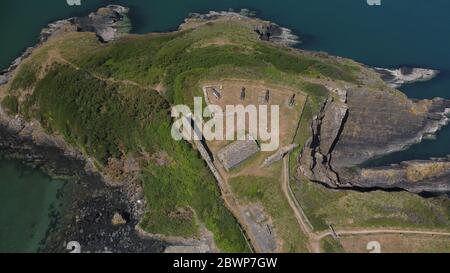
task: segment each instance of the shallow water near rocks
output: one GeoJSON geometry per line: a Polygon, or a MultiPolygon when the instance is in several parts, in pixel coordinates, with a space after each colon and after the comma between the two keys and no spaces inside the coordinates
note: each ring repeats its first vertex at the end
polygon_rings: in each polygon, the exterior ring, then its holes
{"type": "Polygon", "coordinates": [[[65,184],[63,181],[53,179],[39,171],[16,160],[10,160],[0,159],[0,249],[0,253],[9,252],[19,252],[23,253],[36,252],[41,246],[41,242],[45,237],[48,230],[54,223],[55,214],[61,209],[62,203],[61,197],[58,193],[62,191],[65,184]]]}

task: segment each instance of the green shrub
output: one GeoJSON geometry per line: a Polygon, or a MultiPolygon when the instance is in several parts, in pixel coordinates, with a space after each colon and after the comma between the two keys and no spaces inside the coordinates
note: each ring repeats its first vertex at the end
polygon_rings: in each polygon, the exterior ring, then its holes
{"type": "Polygon", "coordinates": [[[5,97],[2,102],[2,106],[7,109],[9,113],[13,114],[17,114],[19,110],[19,106],[18,99],[16,96],[9,95],[5,97]]]}
{"type": "Polygon", "coordinates": [[[26,63],[21,66],[17,74],[12,82],[10,87],[12,91],[22,89],[26,89],[32,86],[36,83],[37,79],[37,70],[36,66],[30,63],[26,63]]]}

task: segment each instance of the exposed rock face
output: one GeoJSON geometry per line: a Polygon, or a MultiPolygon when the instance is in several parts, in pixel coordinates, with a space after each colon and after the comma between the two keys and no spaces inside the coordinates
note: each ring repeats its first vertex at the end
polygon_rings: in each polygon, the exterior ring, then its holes
{"type": "Polygon", "coordinates": [[[106,42],[112,41],[122,34],[127,32],[128,25],[123,24],[125,16],[129,11],[129,9],[121,6],[115,5],[110,5],[104,8],[100,8],[97,12],[90,13],[87,17],[75,18],[70,19],[70,22],[77,26],[78,31],[89,32],[94,32],[97,34],[101,41],[106,42]]]}
{"type": "MultiPolygon", "coordinates": [[[[328,99],[318,116],[313,120],[312,127],[313,137],[305,146],[300,159],[300,173],[312,180],[320,182],[334,188],[345,187],[378,188],[401,188],[417,192],[424,191],[435,192],[447,191],[450,184],[450,176],[444,172],[430,180],[425,176],[413,186],[407,184],[415,178],[402,179],[403,166],[417,165],[419,162],[406,162],[401,165],[382,169],[360,169],[356,167],[372,158],[404,149],[408,146],[421,141],[425,136],[433,134],[449,121],[446,113],[450,107],[450,101],[442,99],[427,100],[414,102],[398,92],[390,92],[378,90],[348,89],[345,103],[328,99]]],[[[419,163],[435,166],[435,161],[419,163]]]]}
{"type": "Polygon", "coordinates": [[[436,77],[439,73],[439,71],[431,69],[416,68],[406,67],[400,67],[402,68],[395,69],[373,68],[378,73],[379,73],[383,80],[388,83],[392,87],[397,88],[403,85],[423,81],[428,81],[436,77]]]}
{"type": "Polygon", "coordinates": [[[348,115],[348,109],[346,104],[342,101],[337,101],[330,96],[325,103],[318,116],[313,119],[312,126],[313,136],[306,144],[303,151],[301,159],[301,170],[306,176],[316,178],[312,180],[320,181],[327,184],[333,184],[337,181],[339,181],[338,174],[333,170],[333,166],[331,165],[333,149],[341,133],[344,122],[348,115]]]}
{"type": "Polygon", "coordinates": [[[289,29],[281,27],[276,24],[269,22],[264,23],[260,24],[255,27],[255,31],[259,36],[261,40],[268,41],[287,46],[292,46],[299,43],[299,37],[292,33],[293,32],[289,29]]]}
{"type": "Polygon", "coordinates": [[[450,192],[450,158],[443,158],[441,159],[434,159],[427,161],[414,161],[404,162],[400,164],[387,167],[373,168],[366,168],[352,171],[348,170],[342,170],[341,174],[341,178],[348,181],[352,181],[352,186],[363,187],[369,185],[374,188],[399,188],[407,190],[411,192],[419,193],[426,192],[450,192]]]}
{"type": "Polygon", "coordinates": [[[278,44],[286,46],[292,46],[299,43],[299,37],[293,34],[291,30],[280,26],[274,23],[254,18],[251,18],[252,13],[248,9],[243,9],[239,12],[227,11],[215,12],[217,11],[211,11],[205,14],[191,13],[187,19],[186,18],[185,23],[179,27],[183,29],[185,24],[193,21],[204,21],[204,22],[217,20],[223,18],[234,20],[247,20],[254,25],[254,30],[258,35],[261,40],[268,41],[278,44]]]}
{"type": "Polygon", "coordinates": [[[333,164],[337,167],[351,167],[362,163],[374,157],[387,154],[396,151],[402,150],[411,145],[420,142],[425,135],[433,134],[437,132],[441,127],[447,123],[448,119],[444,113],[446,108],[450,108],[450,101],[441,99],[427,100],[416,102],[411,101],[400,93],[390,93],[383,91],[358,89],[360,90],[348,90],[348,97],[349,116],[343,129],[342,135],[337,143],[333,153],[335,158],[339,159],[333,164]]]}
{"type": "Polygon", "coordinates": [[[274,154],[273,154],[265,159],[261,167],[264,168],[268,167],[276,162],[281,161],[284,157],[285,156],[299,146],[296,144],[292,144],[281,148],[274,154]]]}

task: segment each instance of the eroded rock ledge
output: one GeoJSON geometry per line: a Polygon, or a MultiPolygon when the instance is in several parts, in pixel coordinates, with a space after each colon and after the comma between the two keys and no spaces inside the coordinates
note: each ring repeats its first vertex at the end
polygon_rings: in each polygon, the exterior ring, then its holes
{"type": "Polygon", "coordinates": [[[381,77],[384,81],[394,88],[398,88],[404,85],[419,82],[429,81],[435,78],[439,74],[439,70],[420,68],[403,67],[396,69],[374,68],[374,69],[381,77]]]}
{"type": "Polygon", "coordinates": [[[432,192],[436,193],[445,192],[450,192],[450,158],[435,158],[427,161],[413,161],[403,162],[399,164],[386,167],[372,168],[366,168],[354,170],[348,169],[341,172],[341,177],[348,181],[352,181],[352,185],[358,187],[365,187],[370,184],[373,188],[400,188],[408,191],[417,193],[432,192]]]}
{"type": "Polygon", "coordinates": [[[332,188],[399,188],[414,192],[448,192],[450,187],[450,173],[443,171],[438,173],[431,171],[411,172],[415,169],[433,169],[437,166],[450,166],[442,163],[448,161],[440,159],[406,162],[395,166],[373,169],[362,169],[358,166],[370,159],[404,149],[413,144],[420,142],[424,137],[435,134],[441,127],[447,124],[449,119],[447,115],[450,107],[450,101],[438,98],[432,100],[412,101],[399,92],[355,88],[346,90],[346,103],[330,98],[326,101],[321,111],[312,124],[312,137],[304,147],[300,160],[299,175],[304,175],[311,180],[325,184],[332,188]]]}

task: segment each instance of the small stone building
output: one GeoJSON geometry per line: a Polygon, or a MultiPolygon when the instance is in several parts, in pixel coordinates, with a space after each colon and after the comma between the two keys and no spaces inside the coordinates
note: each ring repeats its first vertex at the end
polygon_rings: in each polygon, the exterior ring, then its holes
{"type": "Polygon", "coordinates": [[[224,168],[228,171],[233,168],[238,166],[246,160],[260,151],[260,149],[256,141],[252,138],[248,136],[248,140],[240,140],[236,141],[222,149],[218,153],[218,157],[224,168]]]}

